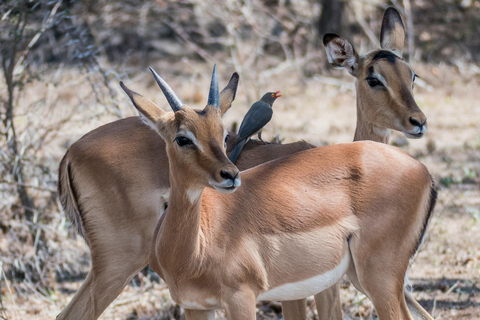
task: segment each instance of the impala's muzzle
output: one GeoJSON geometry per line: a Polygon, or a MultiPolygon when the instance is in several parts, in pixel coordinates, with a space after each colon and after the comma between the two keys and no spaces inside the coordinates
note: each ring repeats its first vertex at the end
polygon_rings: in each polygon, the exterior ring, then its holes
{"type": "Polygon", "coordinates": [[[416,117],[412,117],[412,115],[409,119],[409,123],[413,126],[413,130],[403,131],[403,133],[409,138],[415,139],[422,138],[423,136],[427,131],[427,119],[422,113],[423,117],[424,118],[416,117]]]}
{"type": "Polygon", "coordinates": [[[241,185],[241,181],[239,175],[239,171],[240,170],[236,169],[234,170],[221,170],[219,174],[222,180],[220,183],[211,181],[213,182],[209,183],[218,191],[222,193],[230,193],[234,191],[241,185]]]}

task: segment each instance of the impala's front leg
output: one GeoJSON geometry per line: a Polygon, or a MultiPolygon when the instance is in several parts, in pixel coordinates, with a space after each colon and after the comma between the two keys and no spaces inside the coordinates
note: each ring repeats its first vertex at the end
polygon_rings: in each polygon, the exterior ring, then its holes
{"type": "Polygon", "coordinates": [[[185,309],[185,319],[188,320],[214,320],[215,318],[215,311],[213,310],[199,310],[189,309],[185,309]]]}
{"type": "Polygon", "coordinates": [[[228,320],[256,320],[256,297],[253,291],[248,286],[244,285],[237,290],[231,290],[225,295],[229,297],[225,302],[225,306],[226,316],[228,320]]]}

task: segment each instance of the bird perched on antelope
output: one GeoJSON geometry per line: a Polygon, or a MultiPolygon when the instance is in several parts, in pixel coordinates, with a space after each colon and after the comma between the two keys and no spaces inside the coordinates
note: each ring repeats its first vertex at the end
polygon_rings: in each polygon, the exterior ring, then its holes
{"type": "Polygon", "coordinates": [[[272,106],[275,100],[279,97],[281,97],[279,90],[275,92],[268,92],[258,101],[252,105],[242,121],[238,132],[238,136],[229,158],[234,164],[247,141],[257,132],[259,140],[263,141],[261,138],[261,129],[271,120],[273,112],[272,106]]]}

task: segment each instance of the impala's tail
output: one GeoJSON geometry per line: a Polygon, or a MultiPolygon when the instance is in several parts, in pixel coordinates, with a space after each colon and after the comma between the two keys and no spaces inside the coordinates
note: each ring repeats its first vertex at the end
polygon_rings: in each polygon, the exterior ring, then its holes
{"type": "Polygon", "coordinates": [[[73,179],[71,169],[71,164],[67,161],[68,150],[60,163],[59,169],[57,190],[58,194],[58,198],[64,212],[66,216],[75,228],[79,234],[83,237],[88,245],[88,241],[85,235],[85,230],[83,225],[83,221],[80,209],[79,208],[77,194],[73,183],[73,179]]]}

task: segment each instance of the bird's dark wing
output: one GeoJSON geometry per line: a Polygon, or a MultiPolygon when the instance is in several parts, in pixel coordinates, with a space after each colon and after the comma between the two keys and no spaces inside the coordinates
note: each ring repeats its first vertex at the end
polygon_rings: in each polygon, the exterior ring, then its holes
{"type": "Polygon", "coordinates": [[[273,112],[272,108],[265,102],[261,101],[256,101],[251,107],[245,116],[240,126],[238,133],[238,139],[245,139],[249,137],[257,132],[261,129],[271,120],[273,112]]]}

